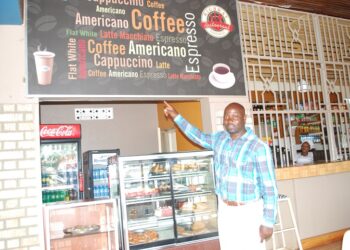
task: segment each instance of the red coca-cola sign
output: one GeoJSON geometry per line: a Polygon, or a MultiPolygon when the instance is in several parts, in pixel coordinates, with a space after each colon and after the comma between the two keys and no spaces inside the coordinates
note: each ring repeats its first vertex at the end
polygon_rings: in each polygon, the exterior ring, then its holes
{"type": "Polygon", "coordinates": [[[81,136],[81,129],[80,124],[41,124],[40,127],[40,139],[65,139],[80,138],[81,136]]]}

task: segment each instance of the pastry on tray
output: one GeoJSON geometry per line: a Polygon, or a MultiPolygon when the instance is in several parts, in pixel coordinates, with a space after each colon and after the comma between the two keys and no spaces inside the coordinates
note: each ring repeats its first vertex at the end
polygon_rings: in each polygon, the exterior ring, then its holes
{"type": "Polygon", "coordinates": [[[192,222],[180,223],[177,227],[177,231],[180,236],[191,236],[202,232],[207,229],[206,225],[204,222],[200,221],[194,221],[196,222],[192,222]]]}
{"type": "Polygon", "coordinates": [[[180,211],[183,212],[193,212],[196,207],[194,203],[190,202],[186,202],[180,207],[180,211]]]}
{"type": "Polygon", "coordinates": [[[93,224],[91,225],[79,225],[72,227],[64,229],[63,232],[66,234],[70,234],[74,235],[83,234],[91,233],[99,231],[100,227],[101,226],[93,224]]]}
{"type": "Polygon", "coordinates": [[[159,236],[156,230],[136,230],[134,231],[129,231],[128,234],[130,244],[134,245],[139,244],[151,242],[158,240],[159,236]]]}
{"type": "Polygon", "coordinates": [[[150,170],[150,173],[154,175],[168,174],[167,173],[167,171],[165,166],[163,165],[158,164],[154,164],[150,170]]]}
{"type": "Polygon", "coordinates": [[[197,221],[193,222],[193,223],[191,227],[191,230],[194,232],[199,232],[203,231],[206,227],[206,224],[204,222],[200,221],[197,221]]]}
{"type": "Polygon", "coordinates": [[[186,202],[181,206],[180,211],[185,212],[199,212],[207,210],[209,208],[207,204],[203,202],[194,203],[190,202],[186,202]]]}
{"type": "Polygon", "coordinates": [[[173,172],[190,171],[197,171],[199,169],[197,164],[193,163],[195,164],[183,164],[177,163],[173,165],[172,166],[172,170],[173,172]]]}
{"type": "Polygon", "coordinates": [[[190,236],[194,234],[191,229],[192,223],[193,222],[184,222],[186,223],[181,223],[178,225],[177,226],[177,231],[180,236],[190,236]]]}
{"type": "Polygon", "coordinates": [[[171,206],[166,206],[164,207],[160,207],[156,209],[154,215],[158,217],[167,217],[172,216],[173,211],[171,206]]]}

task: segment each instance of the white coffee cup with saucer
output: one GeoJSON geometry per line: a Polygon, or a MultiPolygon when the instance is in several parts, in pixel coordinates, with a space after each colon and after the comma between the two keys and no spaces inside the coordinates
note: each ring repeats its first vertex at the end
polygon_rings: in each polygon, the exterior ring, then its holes
{"type": "Polygon", "coordinates": [[[218,63],[214,65],[213,66],[212,71],[209,75],[209,80],[212,85],[217,88],[224,89],[226,89],[232,87],[235,83],[235,79],[234,74],[230,71],[230,67],[227,65],[223,63],[218,63]]]}

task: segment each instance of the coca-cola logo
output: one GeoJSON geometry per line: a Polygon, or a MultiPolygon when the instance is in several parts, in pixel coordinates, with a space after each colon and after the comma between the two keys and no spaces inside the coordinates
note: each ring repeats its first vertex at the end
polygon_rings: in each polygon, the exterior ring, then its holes
{"type": "Polygon", "coordinates": [[[80,136],[80,127],[76,125],[41,125],[40,132],[40,136],[42,139],[49,138],[79,138],[80,136]]]}

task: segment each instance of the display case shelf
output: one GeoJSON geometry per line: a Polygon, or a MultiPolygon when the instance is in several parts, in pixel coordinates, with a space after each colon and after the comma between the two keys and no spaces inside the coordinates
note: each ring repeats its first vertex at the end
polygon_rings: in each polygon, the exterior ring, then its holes
{"type": "Polygon", "coordinates": [[[126,205],[131,205],[143,203],[146,203],[160,201],[165,201],[171,199],[171,195],[170,194],[168,195],[164,195],[155,197],[145,198],[144,197],[142,198],[128,199],[125,201],[126,205]]]}

